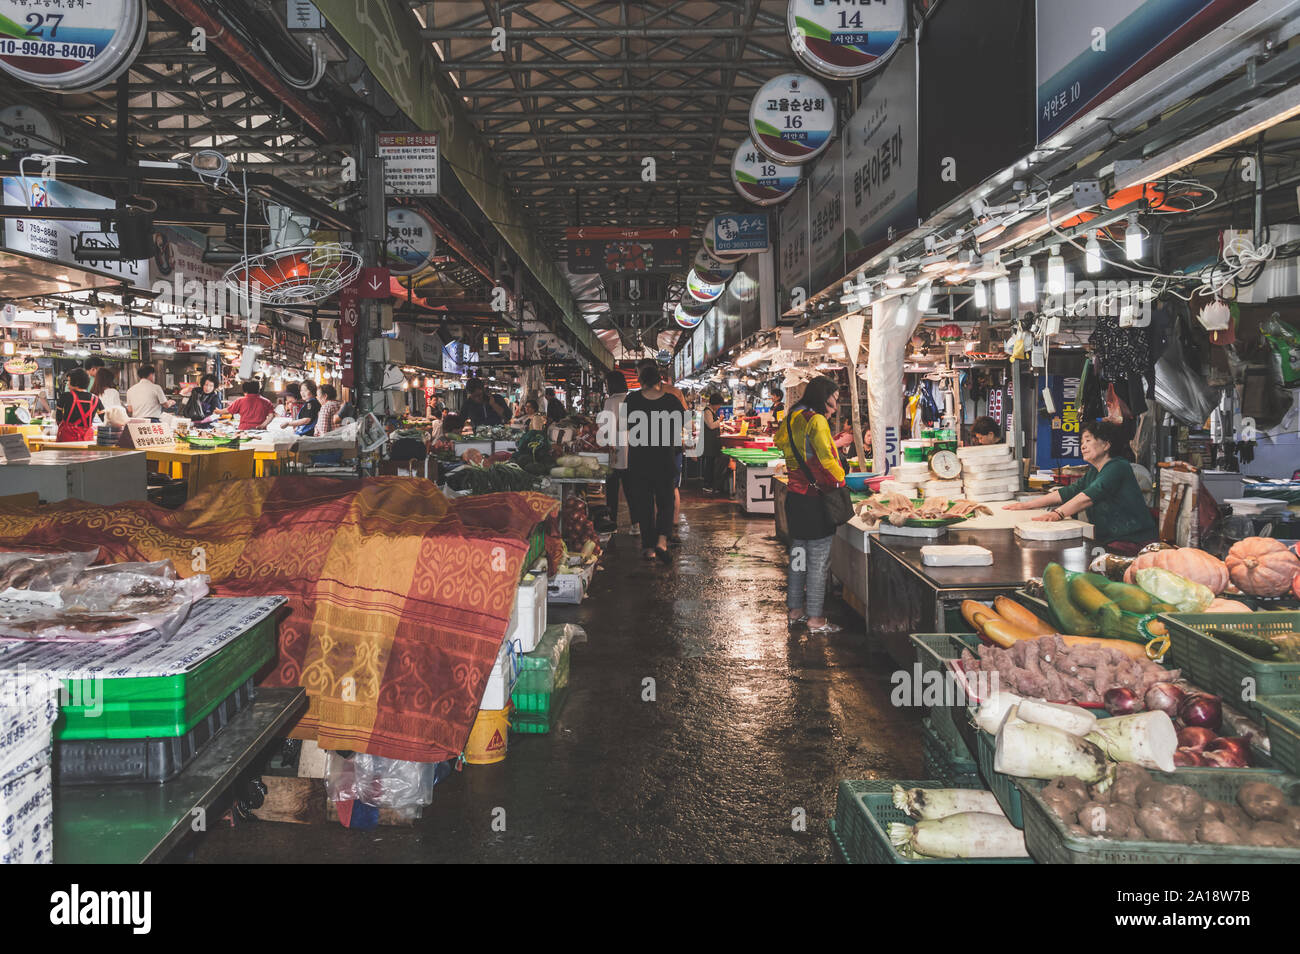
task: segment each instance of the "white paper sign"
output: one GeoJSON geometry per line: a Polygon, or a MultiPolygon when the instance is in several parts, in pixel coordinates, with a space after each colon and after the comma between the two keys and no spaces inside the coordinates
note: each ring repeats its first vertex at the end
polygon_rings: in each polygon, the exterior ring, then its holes
{"type": "Polygon", "coordinates": [[[438,169],[438,137],[436,133],[380,133],[378,137],[378,154],[384,165],[385,195],[430,196],[439,194],[438,169]]]}

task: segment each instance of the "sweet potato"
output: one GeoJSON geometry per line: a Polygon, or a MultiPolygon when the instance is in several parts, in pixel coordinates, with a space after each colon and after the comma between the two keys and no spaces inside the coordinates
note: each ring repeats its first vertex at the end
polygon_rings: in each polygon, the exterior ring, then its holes
{"type": "Polygon", "coordinates": [[[1265,782],[1249,782],[1240,788],[1237,795],[1237,802],[1250,817],[1257,821],[1270,821],[1281,822],[1287,818],[1289,803],[1284,792],[1276,786],[1265,782]]]}
{"type": "Polygon", "coordinates": [[[1195,829],[1185,825],[1167,809],[1159,804],[1151,804],[1140,809],[1137,817],[1139,826],[1146,837],[1152,840],[1168,842],[1191,842],[1195,840],[1195,829]]]}
{"type": "Polygon", "coordinates": [[[1220,819],[1226,824],[1238,832],[1243,831],[1250,827],[1253,823],[1249,816],[1236,805],[1218,802],[1220,819]]]}
{"type": "Polygon", "coordinates": [[[1283,823],[1288,825],[1295,833],[1300,834],[1300,806],[1288,806],[1287,810],[1286,817],[1283,823]]]}
{"type": "Polygon", "coordinates": [[[1079,837],[1096,837],[1076,823],[1066,825],[1067,830],[1072,834],[1079,837]]]}
{"type": "Polygon", "coordinates": [[[1259,821],[1252,827],[1243,833],[1243,844],[1270,847],[1289,847],[1294,843],[1293,835],[1288,826],[1276,821],[1259,821]]]}
{"type": "Polygon", "coordinates": [[[1043,799],[1065,822],[1070,823],[1076,818],[1079,811],[1089,799],[1087,786],[1079,779],[1062,777],[1052,780],[1043,789],[1041,795],[1043,799]]]}
{"type": "Polygon", "coordinates": [[[1210,819],[1203,819],[1197,830],[1197,840],[1207,844],[1229,845],[1243,843],[1243,838],[1238,832],[1221,821],[1210,819]]]}

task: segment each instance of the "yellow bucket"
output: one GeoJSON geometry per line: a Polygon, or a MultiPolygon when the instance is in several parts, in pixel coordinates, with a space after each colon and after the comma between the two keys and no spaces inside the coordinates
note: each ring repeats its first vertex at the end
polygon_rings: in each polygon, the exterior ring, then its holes
{"type": "Polygon", "coordinates": [[[465,761],[470,764],[493,764],[504,760],[507,752],[510,707],[498,710],[480,710],[475,720],[465,748],[465,761]]]}

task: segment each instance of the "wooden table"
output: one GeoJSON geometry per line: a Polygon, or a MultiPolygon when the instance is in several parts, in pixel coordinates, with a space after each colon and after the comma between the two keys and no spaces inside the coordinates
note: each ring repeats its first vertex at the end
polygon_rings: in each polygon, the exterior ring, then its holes
{"type": "Polygon", "coordinates": [[[255,468],[254,451],[234,448],[220,448],[202,449],[183,444],[178,444],[170,448],[151,448],[146,451],[147,458],[156,470],[172,477],[184,477],[188,483],[188,492],[191,499],[203,490],[215,483],[254,476],[255,468]]]}
{"type": "Polygon", "coordinates": [[[163,784],[56,786],[54,790],[54,858],[57,863],[86,864],[154,863],[163,861],[190,832],[212,827],[226,807],[228,793],[251,768],[268,746],[283,735],[308,704],[302,688],[259,689],[251,706],[233,718],[174,780],[163,784]]]}

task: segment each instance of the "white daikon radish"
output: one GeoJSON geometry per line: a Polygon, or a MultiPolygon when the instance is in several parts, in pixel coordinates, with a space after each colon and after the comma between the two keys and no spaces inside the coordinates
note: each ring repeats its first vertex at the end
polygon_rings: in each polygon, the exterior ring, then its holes
{"type": "Polygon", "coordinates": [[[1008,717],[999,731],[996,742],[994,768],[998,772],[1020,777],[1048,780],[1063,776],[1078,778],[1090,784],[1109,778],[1113,770],[1102,749],[1091,742],[1052,726],[1015,721],[1008,717]]]}
{"type": "Polygon", "coordinates": [[[1001,814],[1001,808],[992,792],[968,789],[904,789],[900,784],[893,787],[893,805],[913,818],[920,820],[937,819],[960,813],[975,812],[1001,814]]]}
{"type": "Polygon", "coordinates": [[[976,716],[976,723],[980,729],[991,734],[997,733],[1008,711],[1014,707],[1021,701],[1021,697],[1008,691],[1000,691],[983,702],[978,709],[976,716]]]}
{"type": "Polygon", "coordinates": [[[921,855],[934,858],[989,858],[1028,857],[1023,832],[1017,829],[1001,814],[967,812],[936,819],[925,820],[911,826],[897,822],[890,825],[890,842],[903,851],[911,850],[921,855]]]}
{"type": "Polygon", "coordinates": [[[1096,728],[1087,738],[1114,760],[1135,763],[1145,768],[1168,772],[1175,771],[1174,755],[1178,747],[1177,731],[1167,712],[1152,710],[1097,721],[1096,728]]]}
{"type": "Polygon", "coordinates": [[[1085,737],[1096,728],[1098,720],[1094,714],[1080,707],[1054,703],[1033,699],[1024,699],[1017,707],[1017,714],[1020,719],[1030,723],[1053,726],[1076,736],[1085,737]]]}

